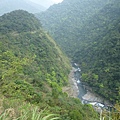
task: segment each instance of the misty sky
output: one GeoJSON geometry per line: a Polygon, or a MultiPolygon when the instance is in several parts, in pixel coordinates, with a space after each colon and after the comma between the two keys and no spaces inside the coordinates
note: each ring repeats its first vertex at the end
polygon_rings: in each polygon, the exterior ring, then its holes
{"type": "Polygon", "coordinates": [[[31,1],[44,6],[44,7],[48,7],[47,8],[52,5],[55,4],[62,2],[64,0],[29,0],[31,1]]]}

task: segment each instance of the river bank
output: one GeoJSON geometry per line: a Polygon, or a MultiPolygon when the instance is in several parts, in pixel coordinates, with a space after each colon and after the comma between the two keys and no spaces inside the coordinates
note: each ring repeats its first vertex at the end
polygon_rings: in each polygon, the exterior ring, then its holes
{"type": "Polygon", "coordinates": [[[69,78],[69,82],[67,86],[63,87],[63,92],[66,92],[70,98],[71,97],[77,98],[79,93],[79,90],[74,76],[74,73],[76,69],[75,69],[73,66],[71,70],[68,78],[69,78]]]}
{"type": "MultiPolygon", "coordinates": [[[[92,91],[91,90],[90,86],[88,90],[88,86],[85,85],[81,83],[79,84],[77,83],[77,79],[78,79],[80,78],[76,78],[75,74],[76,72],[76,68],[72,67],[72,68],[69,75],[69,84],[67,86],[63,87],[63,92],[66,92],[67,93],[69,97],[80,98],[83,103],[84,101],[87,102],[93,102],[104,103],[104,105],[106,105],[110,104],[109,101],[106,100],[97,94],[92,91]],[[86,90],[86,93],[84,93],[83,88],[86,90]]],[[[79,74],[79,71],[78,72],[79,74]]]]}
{"type": "Polygon", "coordinates": [[[84,101],[92,102],[96,102],[101,103],[105,105],[111,105],[111,103],[103,98],[97,94],[93,92],[89,91],[87,91],[87,93],[82,97],[84,101]]]}

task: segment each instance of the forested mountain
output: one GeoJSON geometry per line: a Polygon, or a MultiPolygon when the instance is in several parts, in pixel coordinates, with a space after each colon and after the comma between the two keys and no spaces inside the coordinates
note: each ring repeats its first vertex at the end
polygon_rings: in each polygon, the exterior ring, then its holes
{"type": "Polygon", "coordinates": [[[83,73],[82,77],[85,82],[89,83],[89,85],[93,87],[93,90],[100,94],[111,101],[119,101],[120,99],[120,75],[119,77],[120,69],[120,54],[119,56],[120,50],[120,4],[119,0],[112,0],[106,1],[100,0],[73,0],[75,1],[69,0],[64,0],[61,4],[52,6],[45,12],[35,15],[39,18],[41,18],[41,21],[45,28],[51,32],[56,41],[67,54],[68,56],[72,57],[72,59],[80,65],[83,72],[83,73]]]}
{"type": "Polygon", "coordinates": [[[79,31],[83,29],[83,27],[88,19],[90,19],[92,15],[93,15],[99,11],[101,9],[107,4],[109,0],[73,0],[64,0],[63,2],[57,5],[54,5],[52,6],[46,11],[36,15],[40,20],[43,25],[43,27],[47,29],[52,34],[56,41],[67,54],[70,55],[74,52],[76,47],[78,47],[76,43],[76,41],[81,41],[78,39],[80,39],[82,34],[79,31]]]}
{"type": "Polygon", "coordinates": [[[72,119],[77,120],[94,120],[98,118],[97,114],[94,111],[89,105],[82,105],[79,99],[72,98],[68,97],[67,94],[62,92],[62,87],[68,84],[68,76],[70,68],[70,64],[68,59],[61,51],[50,35],[45,32],[41,26],[38,20],[31,14],[25,11],[18,10],[4,15],[0,17],[0,97],[0,118],[2,119],[6,117],[8,118],[15,119],[19,117],[19,120],[23,120],[38,118],[42,113],[42,117],[46,116],[46,118],[56,117],[56,113],[58,117],[61,117],[57,119],[68,120],[72,119]],[[55,113],[55,114],[50,113],[55,113]]]}
{"type": "Polygon", "coordinates": [[[37,13],[45,10],[46,8],[41,5],[37,4],[34,3],[29,0],[0,0],[0,15],[3,15],[5,13],[12,12],[10,11],[16,10],[23,9],[21,10],[26,10],[31,13],[37,13]]]}
{"type": "Polygon", "coordinates": [[[102,9],[99,13],[94,16],[92,20],[90,20],[83,31],[87,32],[82,34],[87,36],[86,38],[85,36],[84,46],[74,54],[74,60],[80,64],[82,68],[83,72],[83,80],[90,84],[91,85],[95,91],[111,101],[120,101],[120,3],[116,1],[116,3],[107,5],[106,7],[102,9]]]}

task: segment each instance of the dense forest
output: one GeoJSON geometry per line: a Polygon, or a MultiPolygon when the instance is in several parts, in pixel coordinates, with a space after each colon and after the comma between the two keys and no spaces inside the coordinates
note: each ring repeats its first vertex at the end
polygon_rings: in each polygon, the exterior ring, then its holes
{"type": "Polygon", "coordinates": [[[60,4],[52,6],[45,12],[36,15],[40,20],[45,28],[51,33],[53,37],[60,46],[73,61],[78,63],[80,66],[82,70],[82,80],[92,87],[94,91],[98,93],[112,102],[120,101],[120,53],[120,4],[119,0],[96,0],[73,0],[75,1],[69,0],[65,0],[60,4]]]}
{"type": "Polygon", "coordinates": [[[55,40],[60,46],[70,57],[73,55],[77,48],[80,48],[79,43],[81,39],[85,40],[81,37],[87,37],[83,34],[86,32],[81,30],[85,27],[86,27],[86,24],[87,20],[91,19],[91,15],[92,16],[100,10],[101,10],[103,6],[105,6],[108,2],[109,0],[88,0],[64,0],[63,2],[57,5],[54,5],[52,6],[46,11],[36,15],[40,20],[44,28],[46,28],[51,33],[55,40]]]}
{"type": "Polygon", "coordinates": [[[93,87],[93,88],[95,91],[103,96],[113,102],[118,101],[120,100],[120,54],[120,15],[120,3],[119,5],[116,1],[116,4],[107,5],[104,9],[102,9],[98,15],[95,15],[93,21],[90,20],[89,23],[93,22],[92,25],[89,26],[89,29],[87,26],[87,32],[90,38],[86,39],[85,43],[87,44],[82,51],[79,50],[75,53],[74,58],[80,64],[83,69],[83,80],[93,87]],[[89,30],[92,32],[88,32],[89,30]]]}
{"type": "Polygon", "coordinates": [[[85,105],[81,104],[80,100],[76,98],[70,98],[67,94],[62,92],[62,87],[68,84],[68,75],[71,68],[69,60],[64,53],[63,53],[55,42],[48,33],[44,31],[42,27],[40,22],[31,14],[25,11],[21,10],[17,10],[10,13],[5,14],[0,17],[0,97],[0,119],[4,120],[9,119],[14,120],[12,119],[27,120],[36,120],[41,117],[41,120],[45,120],[49,118],[49,120],[53,118],[55,119],[68,120],[96,120],[98,117],[98,115],[93,109],[90,105],[85,105]]]}

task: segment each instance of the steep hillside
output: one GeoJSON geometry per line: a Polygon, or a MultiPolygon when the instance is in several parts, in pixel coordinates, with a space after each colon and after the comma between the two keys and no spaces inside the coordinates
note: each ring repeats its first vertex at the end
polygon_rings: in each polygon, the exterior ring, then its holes
{"type": "Polygon", "coordinates": [[[19,117],[20,120],[25,120],[29,119],[29,120],[37,118],[42,114],[41,118],[45,116],[49,118],[57,116],[60,117],[56,119],[69,120],[85,120],[85,119],[89,120],[93,120],[98,118],[98,117],[94,110],[90,106],[81,104],[80,100],[73,98],[68,97],[67,94],[62,92],[62,87],[68,84],[68,76],[70,68],[70,64],[68,58],[63,54],[54,41],[42,28],[38,20],[31,14],[25,11],[18,10],[4,15],[0,17],[0,59],[0,118],[8,117],[7,118],[15,119],[19,117]],[[56,113],[55,114],[50,113],[56,113]]]}
{"type": "Polygon", "coordinates": [[[0,16],[6,13],[10,12],[14,10],[20,10],[18,9],[29,11],[27,12],[33,13],[37,13],[45,10],[46,8],[41,5],[36,4],[32,2],[29,0],[0,0],[0,16]]]}
{"type": "Polygon", "coordinates": [[[40,20],[43,25],[52,35],[55,39],[56,41],[61,47],[68,55],[72,56],[74,52],[77,45],[76,41],[79,41],[81,37],[82,34],[78,31],[83,29],[84,25],[86,22],[88,20],[96,13],[101,9],[107,4],[109,0],[73,0],[64,0],[63,2],[57,5],[54,5],[52,6],[46,11],[36,15],[40,20]]]}
{"type": "Polygon", "coordinates": [[[2,56],[1,58],[1,62],[3,65],[1,68],[1,75],[2,81],[7,80],[13,80],[13,75],[17,75],[18,79],[21,79],[21,77],[25,76],[25,78],[23,78],[24,81],[28,75],[28,80],[29,78],[32,83],[34,80],[35,84],[39,78],[40,80],[48,82],[45,80],[52,80],[57,83],[57,81],[61,87],[67,83],[67,77],[69,65],[67,64],[69,63],[67,59],[59,49],[51,37],[44,32],[41,27],[38,20],[31,14],[27,13],[28,12],[17,10],[19,11],[14,11],[9,14],[3,15],[0,20],[1,35],[0,39],[1,43],[1,52],[2,56]],[[21,68],[16,68],[16,67],[20,67],[21,68]]]}
{"type": "Polygon", "coordinates": [[[119,101],[120,99],[120,87],[119,89],[120,83],[120,61],[119,63],[120,55],[120,7],[120,2],[118,1],[117,1],[112,3],[105,6],[98,14],[94,15],[92,19],[88,21],[88,22],[80,33],[86,37],[82,37],[84,41],[81,40],[81,45],[83,42],[83,46],[76,52],[74,56],[74,60],[78,62],[81,66],[83,70],[83,80],[89,83],[93,88],[96,91],[103,96],[111,101],[119,101]]]}
{"type": "Polygon", "coordinates": [[[72,58],[75,62],[79,63],[83,72],[83,81],[87,82],[91,86],[93,87],[93,90],[100,94],[104,97],[108,99],[113,102],[118,101],[120,100],[120,75],[119,77],[120,69],[120,64],[119,60],[120,58],[119,54],[120,50],[120,37],[119,39],[120,34],[119,30],[120,30],[119,26],[120,22],[120,4],[119,0],[101,1],[103,0],[97,1],[93,0],[89,1],[89,0],[82,1],[74,0],[76,1],[68,0],[64,0],[61,4],[53,6],[50,8],[44,13],[40,14],[40,17],[37,13],[36,17],[41,18],[41,22],[45,25],[43,26],[50,31],[58,44],[60,44],[61,48],[66,52],[68,56],[72,57],[72,58]]]}

